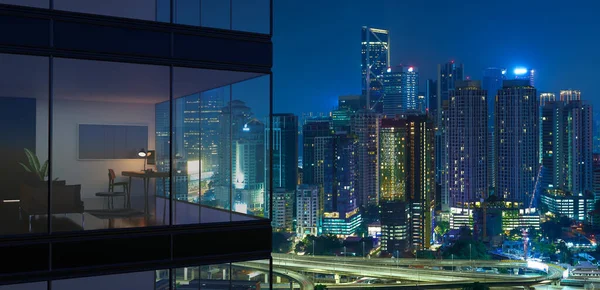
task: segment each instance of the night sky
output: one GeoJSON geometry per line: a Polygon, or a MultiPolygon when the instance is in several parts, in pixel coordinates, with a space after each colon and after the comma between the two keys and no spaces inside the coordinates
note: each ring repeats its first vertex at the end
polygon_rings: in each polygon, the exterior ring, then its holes
{"type": "Polygon", "coordinates": [[[493,1],[483,0],[445,1],[415,0],[274,0],[274,112],[291,112],[297,114],[305,112],[327,112],[335,106],[339,95],[360,94],[360,33],[362,25],[391,30],[391,64],[407,64],[419,67],[421,86],[426,78],[435,78],[437,64],[452,60],[465,64],[465,74],[473,79],[481,79],[483,69],[490,66],[512,68],[519,66],[536,69],[536,86],[538,90],[558,93],[560,89],[572,88],[582,90],[582,98],[593,103],[595,108],[600,108],[600,88],[597,75],[600,64],[600,17],[596,14],[600,7],[600,1],[516,0],[493,1]]]}

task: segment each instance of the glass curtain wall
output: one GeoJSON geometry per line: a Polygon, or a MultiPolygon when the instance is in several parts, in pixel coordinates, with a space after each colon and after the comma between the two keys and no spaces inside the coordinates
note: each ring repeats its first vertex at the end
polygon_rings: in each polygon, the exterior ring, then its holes
{"type": "MultiPolygon", "coordinates": [[[[99,1],[64,0],[53,0],[53,7],[57,10],[117,17],[160,22],[169,22],[186,25],[265,34],[270,34],[270,0],[135,0],[99,1]]],[[[49,8],[49,0],[0,0],[0,4],[6,4],[44,8],[49,8]]]]}
{"type": "Polygon", "coordinates": [[[269,153],[270,76],[255,73],[198,69],[88,60],[0,54],[0,125],[5,138],[0,139],[0,155],[3,161],[0,167],[0,214],[3,218],[0,228],[0,236],[10,235],[73,231],[239,221],[269,218],[269,153]]]}

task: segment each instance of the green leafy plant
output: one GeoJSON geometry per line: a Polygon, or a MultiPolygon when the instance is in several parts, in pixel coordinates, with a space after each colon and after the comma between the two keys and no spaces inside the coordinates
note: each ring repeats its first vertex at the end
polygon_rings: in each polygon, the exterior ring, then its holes
{"type": "Polygon", "coordinates": [[[27,158],[27,165],[23,163],[19,162],[19,163],[26,171],[34,174],[40,181],[44,181],[48,175],[48,159],[41,165],[39,159],[33,152],[26,148],[25,149],[25,154],[27,158]]]}

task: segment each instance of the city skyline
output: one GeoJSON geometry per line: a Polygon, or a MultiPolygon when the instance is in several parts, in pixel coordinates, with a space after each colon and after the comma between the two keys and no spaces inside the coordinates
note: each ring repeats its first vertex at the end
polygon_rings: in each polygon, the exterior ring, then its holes
{"type": "Polygon", "coordinates": [[[592,23],[590,10],[583,7],[543,5],[541,1],[531,1],[519,3],[520,13],[511,10],[517,2],[503,3],[481,3],[474,1],[459,5],[452,2],[431,1],[440,9],[428,9],[429,5],[414,3],[379,0],[367,6],[357,1],[332,1],[318,4],[321,9],[311,9],[311,3],[274,2],[274,14],[284,16],[274,17],[274,73],[278,76],[274,81],[274,112],[301,114],[305,112],[327,112],[335,108],[339,95],[356,95],[361,93],[360,42],[362,26],[389,30],[391,41],[391,66],[402,64],[419,67],[420,87],[425,87],[426,79],[435,79],[437,65],[453,60],[465,64],[465,77],[475,80],[482,80],[484,69],[491,67],[507,68],[510,72],[517,67],[533,68],[536,72],[535,86],[539,92],[552,92],[558,94],[560,90],[571,89],[581,90],[583,99],[587,99],[596,107],[600,107],[600,91],[591,79],[580,77],[594,72],[586,64],[600,61],[600,56],[590,48],[596,45],[587,36],[592,23]],[[577,54],[565,55],[560,52],[572,48],[559,40],[548,45],[548,31],[552,31],[555,39],[576,37],[581,43],[577,54]],[[561,12],[580,16],[576,19],[567,23],[554,21],[550,15],[561,12]],[[453,31],[466,28],[474,31],[457,38],[453,31]],[[446,24],[460,18],[461,27],[446,24]],[[507,25],[504,16],[520,25],[507,25]],[[401,18],[393,17],[395,11],[403,11],[401,18]],[[483,35],[484,31],[498,31],[498,34],[483,35]],[[303,99],[301,103],[285,101],[303,99]],[[494,18],[486,17],[494,10],[494,18]],[[379,9],[382,13],[369,13],[379,9]],[[419,25],[405,25],[408,23],[419,23],[419,25]],[[335,41],[331,41],[332,34],[336,36],[335,41]],[[516,14],[529,16],[519,18],[516,14]],[[345,21],[334,21],[341,17],[345,21]]]}

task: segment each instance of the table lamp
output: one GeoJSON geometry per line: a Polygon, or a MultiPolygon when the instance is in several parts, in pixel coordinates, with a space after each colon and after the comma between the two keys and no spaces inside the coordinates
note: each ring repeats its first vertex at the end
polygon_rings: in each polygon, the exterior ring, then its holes
{"type": "Polygon", "coordinates": [[[139,157],[144,159],[144,173],[146,170],[146,160],[147,152],[142,147],[138,153],[138,155],[139,157]]]}

